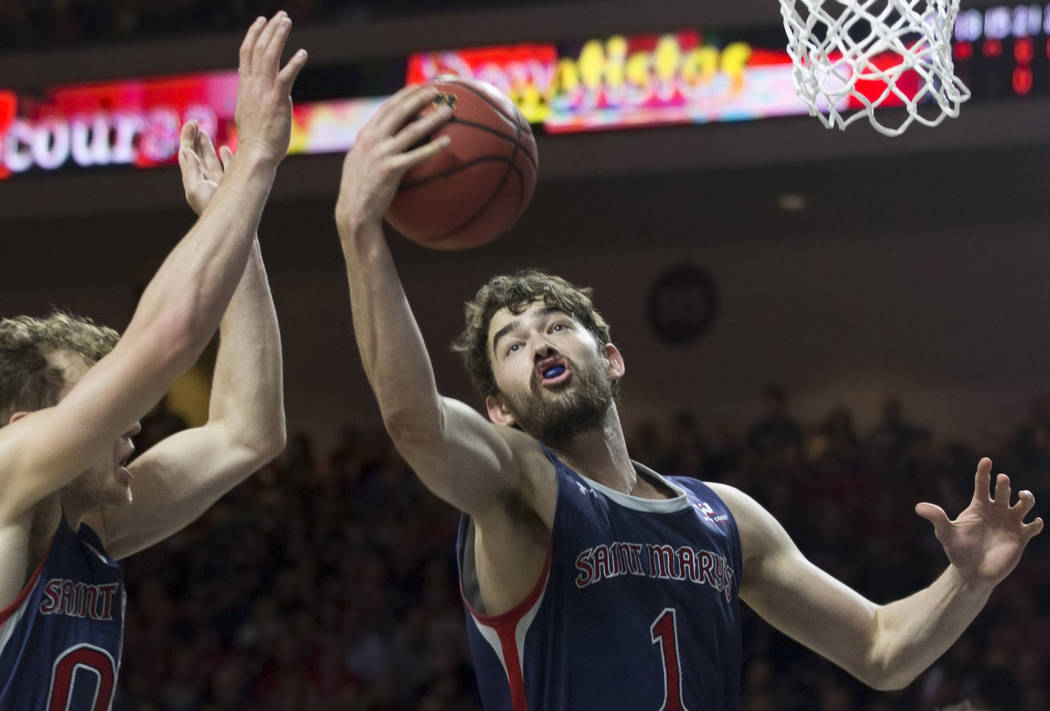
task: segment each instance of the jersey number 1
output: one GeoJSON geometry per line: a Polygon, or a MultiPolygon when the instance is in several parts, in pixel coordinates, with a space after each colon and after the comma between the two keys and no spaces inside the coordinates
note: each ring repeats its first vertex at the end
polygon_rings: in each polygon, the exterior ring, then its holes
{"type": "Polygon", "coordinates": [[[665,697],[659,711],[687,711],[682,700],[682,687],[680,661],[678,646],[676,610],[672,608],[665,608],[651,625],[651,640],[653,644],[659,644],[664,671],[665,697]]]}

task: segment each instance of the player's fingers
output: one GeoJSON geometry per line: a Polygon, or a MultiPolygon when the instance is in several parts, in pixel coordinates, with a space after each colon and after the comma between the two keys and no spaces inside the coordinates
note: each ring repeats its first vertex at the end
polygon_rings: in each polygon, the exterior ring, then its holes
{"type": "Polygon", "coordinates": [[[224,144],[220,149],[219,153],[223,168],[224,173],[230,169],[234,155],[232,150],[224,144]]]}
{"type": "Polygon", "coordinates": [[[184,186],[191,179],[199,178],[202,171],[200,160],[196,153],[189,148],[184,146],[178,151],[178,161],[180,165],[184,186]]]}
{"type": "Polygon", "coordinates": [[[454,113],[448,106],[442,106],[412,121],[399,131],[392,141],[391,147],[396,152],[403,152],[415,145],[425,140],[429,140],[429,136],[442,125],[448,122],[454,113]]]}
{"type": "Polygon", "coordinates": [[[1023,490],[1018,493],[1018,502],[1012,506],[1011,509],[1017,511],[1022,519],[1034,506],[1035,502],[1035,498],[1032,492],[1028,490],[1023,490]]]}
{"type": "Polygon", "coordinates": [[[996,477],[994,493],[994,502],[996,506],[1005,508],[1009,506],[1011,491],[1009,478],[1006,474],[1000,473],[996,477]]]}
{"type": "Polygon", "coordinates": [[[197,155],[189,149],[183,149],[179,151],[178,159],[184,191],[187,198],[198,189],[203,179],[203,168],[197,155]]]}
{"type": "Polygon", "coordinates": [[[277,74],[280,64],[280,58],[283,51],[292,26],[292,21],[284,11],[280,11],[271,22],[276,26],[269,37],[260,57],[261,62],[256,62],[255,66],[267,77],[272,77],[277,74]]]}
{"type": "Polygon", "coordinates": [[[400,154],[393,159],[393,164],[398,171],[405,172],[422,163],[446,148],[451,142],[449,136],[441,136],[419,147],[407,152],[400,154]]]}
{"type": "Polygon", "coordinates": [[[1040,534],[1044,527],[1044,523],[1042,517],[1038,517],[1029,523],[1024,525],[1023,528],[1029,540],[1033,537],[1040,534]]]}
{"type": "Polygon", "coordinates": [[[939,539],[951,523],[947,515],[940,506],[926,502],[922,502],[915,505],[915,511],[918,515],[932,523],[936,534],[939,539]]]}
{"type": "Polygon", "coordinates": [[[198,131],[198,154],[201,156],[203,164],[208,176],[217,178],[223,174],[223,168],[210,138],[205,131],[198,131]]]}
{"type": "Polygon", "coordinates": [[[266,23],[265,17],[259,16],[252,24],[249,28],[246,34],[239,51],[239,66],[242,71],[246,71],[250,69],[254,50],[258,36],[264,28],[266,23]]]}
{"type": "Polygon", "coordinates": [[[296,79],[307,60],[307,53],[305,49],[299,49],[288,61],[278,74],[277,79],[278,86],[282,94],[289,94],[296,79]]]}
{"type": "Polygon", "coordinates": [[[180,150],[185,148],[192,150],[195,142],[196,134],[198,127],[196,120],[191,120],[182,125],[180,132],[180,150]]]}
{"type": "Polygon", "coordinates": [[[974,495],[974,500],[980,502],[986,503],[990,502],[990,478],[992,463],[989,458],[985,457],[979,461],[975,476],[974,495]]]}
{"type": "Polygon", "coordinates": [[[396,108],[405,97],[421,90],[422,85],[407,85],[383,102],[374,112],[360,132],[354,146],[373,143],[373,135],[377,142],[386,138],[380,134],[384,130],[387,115],[396,110],[396,108]]]}
{"type": "Polygon", "coordinates": [[[284,11],[280,11],[267,21],[262,29],[255,38],[251,54],[251,59],[249,67],[251,72],[260,71],[265,61],[265,54],[279,28],[283,24],[282,20],[286,17],[284,11]]]}
{"type": "Polygon", "coordinates": [[[423,85],[418,87],[414,87],[403,95],[399,91],[393,100],[384,105],[377,117],[377,127],[384,136],[390,136],[395,134],[418,114],[438,96],[437,90],[429,86],[423,85]]]}

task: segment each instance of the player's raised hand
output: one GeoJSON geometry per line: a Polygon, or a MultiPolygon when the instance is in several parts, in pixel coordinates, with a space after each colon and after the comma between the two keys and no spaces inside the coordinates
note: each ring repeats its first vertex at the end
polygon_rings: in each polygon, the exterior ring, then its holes
{"type": "Polygon", "coordinates": [[[180,136],[179,163],[187,202],[198,216],[202,213],[222,179],[225,172],[230,166],[233,159],[233,152],[226,146],[222,146],[217,154],[209,136],[201,130],[197,121],[189,121],[183,126],[180,136]]]}
{"type": "Polygon", "coordinates": [[[235,115],[238,131],[238,153],[249,153],[276,165],[286,154],[290,140],[291,122],[291,87],[307,59],[306,51],[300,48],[284,66],[280,68],[280,58],[293,23],[285,12],[281,11],[268,21],[260,17],[250,27],[240,47],[238,95],[235,115]]]}
{"type": "Polygon", "coordinates": [[[981,458],[975,476],[974,493],[971,503],[954,521],[949,520],[942,508],[930,503],[916,504],[916,513],[934,524],[936,536],[943,546],[950,562],[969,585],[991,587],[1003,580],[1016,566],[1027,543],[1043,529],[1043,519],[1037,518],[1027,523],[1023,521],[1035,505],[1034,495],[1028,490],[1019,491],[1017,503],[1010,505],[1011,490],[1009,476],[1001,473],[996,476],[994,496],[989,495],[992,464],[989,458],[981,458]]]}
{"type": "Polygon", "coordinates": [[[438,97],[438,90],[430,86],[410,86],[402,89],[385,102],[361,131],[354,145],[345,157],[336,212],[336,222],[341,231],[351,229],[352,225],[381,219],[392,201],[404,174],[445,148],[450,143],[447,135],[427,141],[428,136],[453,116],[449,107],[442,105],[420,117],[415,118],[438,97]]]}

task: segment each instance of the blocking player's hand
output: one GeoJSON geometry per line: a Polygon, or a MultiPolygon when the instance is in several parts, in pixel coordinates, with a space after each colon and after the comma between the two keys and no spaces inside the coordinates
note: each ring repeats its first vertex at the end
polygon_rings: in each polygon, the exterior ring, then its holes
{"type": "Polygon", "coordinates": [[[1027,524],[1024,520],[1036,504],[1033,493],[1025,489],[1019,492],[1017,502],[1010,506],[1011,490],[1009,476],[1001,473],[996,476],[994,495],[990,495],[992,461],[987,458],[981,458],[975,476],[974,493],[970,505],[953,521],[949,519],[941,507],[928,503],[916,504],[916,512],[934,525],[936,536],[943,546],[950,562],[968,584],[978,587],[991,587],[1003,580],[1016,566],[1027,543],[1043,529],[1043,519],[1036,518],[1027,524]]]}
{"type": "Polygon", "coordinates": [[[428,136],[452,117],[452,110],[444,104],[416,119],[420,113],[437,98],[438,92],[433,86],[405,87],[384,103],[361,131],[354,146],[345,158],[336,210],[337,225],[344,234],[356,225],[380,221],[393,199],[404,174],[445,148],[450,143],[447,136],[427,140],[428,136]]]}
{"type": "Polygon", "coordinates": [[[284,66],[280,68],[280,58],[288,37],[292,23],[286,13],[281,11],[268,21],[260,17],[250,27],[240,47],[238,93],[235,117],[238,130],[238,154],[248,153],[275,165],[287,154],[291,131],[291,87],[307,59],[306,50],[299,49],[284,66]]]}
{"type": "Polygon", "coordinates": [[[202,213],[232,162],[234,153],[226,146],[222,146],[217,154],[208,134],[201,130],[197,121],[189,121],[183,126],[180,136],[179,162],[186,199],[189,205],[198,216],[202,213]]]}

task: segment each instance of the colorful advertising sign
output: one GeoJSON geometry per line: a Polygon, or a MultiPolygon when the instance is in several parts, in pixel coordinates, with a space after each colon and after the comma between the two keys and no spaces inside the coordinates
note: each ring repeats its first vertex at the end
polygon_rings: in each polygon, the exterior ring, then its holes
{"type": "MultiPolygon", "coordinates": [[[[488,80],[513,98],[529,122],[541,124],[548,133],[579,132],[636,127],[745,120],[807,113],[807,107],[795,96],[791,60],[785,50],[759,48],[745,41],[734,41],[722,46],[707,42],[701,33],[693,29],[671,33],[630,36],[617,34],[605,39],[591,39],[572,47],[529,45],[421,53],[410,57],[406,83],[418,83],[446,73],[488,80]]],[[[897,85],[903,95],[912,98],[920,87],[916,72],[904,72],[897,85]]],[[[873,99],[887,88],[880,81],[859,81],[855,89],[873,99]]],[[[883,70],[902,62],[898,55],[888,52],[873,59],[873,65],[883,70]]],[[[845,97],[836,108],[842,110],[861,107],[859,100],[845,97]]],[[[882,106],[902,105],[901,99],[891,94],[882,106]]]]}
{"type": "Polygon", "coordinates": [[[445,74],[471,77],[491,83],[516,102],[528,122],[535,124],[546,123],[551,93],[558,64],[558,51],[554,45],[524,44],[506,47],[477,48],[413,54],[409,57],[406,84],[421,83],[445,74]]]}
{"type": "Polygon", "coordinates": [[[5,112],[0,108],[0,161],[5,177],[35,168],[53,170],[72,164],[83,168],[119,164],[147,167],[171,162],[177,157],[179,129],[186,120],[196,119],[210,136],[230,145],[237,140],[233,118],[236,99],[236,72],[80,85],[52,89],[44,100],[24,101],[20,112],[14,112],[15,99],[0,100],[0,107],[10,107],[12,115],[6,125],[2,121],[5,112]]]}
{"type": "Polygon", "coordinates": [[[591,39],[559,60],[549,119],[543,124],[551,132],[578,131],[761,118],[767,116],[803,113],[806,109],[795,96],[791,80],[790,60],[785,53],[753,48],[749,43],[737,41],[721,46],[705,43],[700,32],[690,30],[658,35],[615,35],[604,40],[591,39]]]}
{"type": "Polygon", "coordinates": [[[723,47],[704,43],[700,32],[689,30],[672,33],[631,36],[615,35],[606,39],[590,39],[576,46],[528,45],[451,50],[411,55],[406,80],[415,84],[442,74],[456,74],[489,81],[514,99],[528,121],[541,124],[551,133],[755,118],[763,116],[803,113],[806,107],[794,96],[789,59],[785,52],[756,49],[744,42],[732,42],[723,47]]]}
{"type": "MultiPolygon", "coordinates": [[[[99,83],[56,88],[43,101],[23,101],[24,111],[19,115],[17,98],[12,92],[0,92],[0,180],[33,169],[51,171],[66,167],[84,168],[122,164],[145,168],[176,162],[180,128],[186,121],[196,120],[215,145],[236,146],[237,136],[235,120],[237,72],[229,72],[154,79],[99,83]]],[[[387,97],[296,104],[294,108],[290,153],[323,153],[347,150],[362,127],[387,97]]]]}

